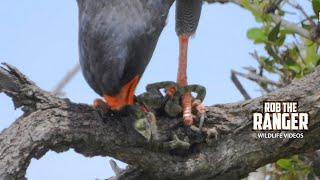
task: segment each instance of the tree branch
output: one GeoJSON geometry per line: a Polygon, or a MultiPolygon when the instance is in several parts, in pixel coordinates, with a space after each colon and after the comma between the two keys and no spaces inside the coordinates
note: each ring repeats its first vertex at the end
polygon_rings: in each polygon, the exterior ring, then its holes
{"type": "Polygon", "coordinates": [[[231,70],[231,79],[234,84],[244,98],[246,100],[247,100],[251,99],[250,95],[247,92],[242,85],[237,76],[237,72],[233,70],[231,70]]]}
{"type": "MultiPolygon", "coordinates": [[[[316,31],[312,32],[310,32],[302,27],[297,25],[297,24],[291,22],[284,19],[279,16],[270,13],[270,15],[274,23],[277,24],[281,22],[281,26],[307,39],[320,43],[320,39],[319,39],[316,31]]],[[[233,3],[242,7],[243,7],[243,0],[205,0],[206,2],[211,3],[217,3],[215,2],[224,3],[233,3]]],[[[253,4],[251,4],[251,8],[258,12],[262,13],[263,14],[262,10],[261,10],[256,6],[253,4]]]]}
{"type": "Polygon", "coordinates": [[[80,64],[78,64],[74,66],[62,79],[56,86],[52,91],[52,95],[53,94],[57,96],[60,96],[65,94],[62,91],[63,89],[72,79],[81,69],[80,64]]]}
{"type": "Polygon", "coordinates": [[[261,97],[247,101],[232,104],[216,105],[208,107],[207,116],[204,128],[208,130],[219,127],[230,129],[229,133],[221,131],[218,139],[212,138],[209,134],[192,132],[189,128],[183,127],[181,118],[170,118],[162,116],[157,116],[157,123],[161,142],[171,141],[173,134],[177,134],[181,140],[185,135],[190,137],[191,148],[185,152],[166,151],[154,146],[146,141],[133,127],[134,115],[129,112],[125,114],[111,114],[102,116],[88,105],[72,103],[67,99],[62,99],[40,89],[17,70],[11,66],[0,69],[0,91],[5,93],[12,98],[16,107],[22,107],[25,113],[15,122],[0,134],[0,179],[24,179],[27,168],[32,158],[40,158],[49,150],[60,152],[73,148],[77,152],[88,157],[97,156],[110,156],[132,165],[127,171],[123,172],[126,176],[119,175],[120,179],[132,179],[133,175],[137,179],[164,179],[189,178],[206,179],[215,178],[219,179],[243,177],[266,163],[273,162],[279,158],[320,148],[320,67],[315,72],[277,91],[261,97]],[[304,139],[257,139],[255,134],[252,130],[252,112],[262,110],[262,102],[267,100],[282,101],[299,101],[300,110],[310,114],[309,131],[304,131],[304,139]]]}

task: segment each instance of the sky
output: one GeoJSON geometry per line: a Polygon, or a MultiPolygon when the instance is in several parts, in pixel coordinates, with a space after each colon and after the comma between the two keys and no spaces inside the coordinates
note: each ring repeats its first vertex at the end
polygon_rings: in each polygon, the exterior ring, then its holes
{"type": "MultiPolygon", "coordinates": [[[[72,0],[67,1],[63,0],[48,1],[38,0],[29,1],[25,0],[1,0],[0,13],[0,61],[8,63],[17,67],[40,87],[48,91],[52,90],[68,71],[78,63],[78,12],[76,1],[72,0]]],[[[246,38],[246,32],[248,28],[259,26],[250,13],[232,4],[222,5],[218,4],[210,5],[205,4],[197,33],[190,42],[188,72],[189,83],[204,85],[207,89],[206,105],[236,102],[244,99],[230,80],[230,69],[241,71],[243,67],[250,66],[256,67],[257,63],[248,53],[257,50],[261,52],[262,48],[256,46],[246,38]]],[[[63,153],[48,152],[42,159],[38,160],[33,159],[27,171],[27,178],[31,180],[68,180],[90,180],[107,178],[114,175],[110,167],[108,157],[101,157],[87,158],[71,150],[63,153]]],[[[168,23],[161,36],[151,61],[137,89],[137,94],[143,92],[145,86],[149,83],[176,79],[178,59],[178,42],[174,27],[174,8],[172,8],[168,19],[168,23]]],[[[98,95],[93,92],[84,80],[82,74],[78,73],[74,79],[63,89],[67,97],[76,102],[91,104],[98,95]]],[[[11,100],[3,94],[0,94],[0,132],[5,128],[9,127],[21,114],[21,110],[15,110],[11,100]]],[[[260,95],[258,88],[248,81],[242,80],[251,97],[255,97],[260,95]]],[[[118,164],[122,167],[126,165],[122,163],[118,164]]]]}

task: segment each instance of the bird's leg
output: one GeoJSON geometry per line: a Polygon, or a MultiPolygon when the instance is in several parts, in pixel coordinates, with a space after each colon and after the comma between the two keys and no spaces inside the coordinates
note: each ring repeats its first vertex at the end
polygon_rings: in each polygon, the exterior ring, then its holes
{"type": "MultiPolygon", "coordinates": [[[[187,86],[187,56],[188,44],[189,36],[185,35],[179,35],[179,58],[178,73],[177,82],[179,87],[183,87],[187,86]]],[[[190,93],[186,93],[182,96],[181,103],[182,101],[183,115],[183,121],[186,126],[189,126],[193,124],[192,112],[192,98],[190,93]]]]}
{"type": "Polygon", "coordinates": [[[198,116],[200,120],[199,121],[199,128],[202,129],[206,113],[206,109],[204,105],[202,103],[204,99],[206,94],[206,90],[205,87],[198,85],[189,85],[187,86],[185,91],[191,93],[195,93],[197,94],[195,98],[193,98],[192,103],[192,109],[194,113],[198,116]]]}

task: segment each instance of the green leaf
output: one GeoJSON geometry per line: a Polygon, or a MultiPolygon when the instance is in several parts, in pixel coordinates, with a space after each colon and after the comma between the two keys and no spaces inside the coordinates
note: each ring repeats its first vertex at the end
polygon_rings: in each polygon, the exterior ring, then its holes
{"type": "Polygon", "coordinates": [[[309,30],[313,29],[312,28],[312,26],[308,24],[308,23],[307,19],[303,19],[305,20],[301,21],[301,25],[304,29],[309,30]]]}
{"type": "Polygon", "coordinates": [[[267,72],[275,73],[274,66],[274,60],[264,59],[264,63],[263,68],[264,66],[265,70],[269,71],[267,72]]]}
{"type": "Polygon", "coordinates": [[[271,30],[268,36],[268,40],[270,41],[274,41],[273,42],[277,40],[278,38],[278,34],[279,36],[281,22],[277,23],[275,27],[271,30]]]}
{"type": "Polygon", "coordinates": [[[258,28],[252,28],[248,30],[247,33],[247,37],[252,40],[256,43],[262,43],[267,41],[267,39],[266,35],[262,29],[258,28]]]}
{"type": "Polygon", "coordinates": [[[292,170],[293,168],[292,160],[290,159],[281,159],[277,161],[276,164],[283,169],[288,170],[292,170]]]}
{"type": "Polygon", "coordinates": [[[295,64],[293,65],[287,65],[287,68],[292,71],[296,73],[299,73],[301,71],[301,67],[299,65],[295,64]]]}
{"type": "Polygon", "coordinates": [[[310,65],[315,66],[318,62],[319,56],[317,50],[318,48],[316,43],[311,43],[311,41],[309,40],[305,40],[305,46],[306,56],[304,58],[304,62],[306,65],[310,65]]]}
{"type": "Polygon", "coordinates": [[[318,60],[316,62],[315,66],[319,66],[320,64],[320,58],[318,58],[318,60]]]}
{"type": "Polygon", "coordinates": [[[279,32],[281,32],[281,34],[288,35],[286,34],[291,35],[296,33],[294,30],[290,29],[283,29],[279,32]]]}
{"type": "Polygon", "coordinates": [[[294,72],[296,74],[301,73],[303,68],[301,66],[297,61],[298,56],[298,52],[297,52],[296,48],[292,48],[294,49],[290,49],[286,51],[286,55],[284,60],[284,68],[291,71],[292,72],[294,72]]]}
{"type": "Polygon", "coordinates": [[[253,2],[250,0],[243,0],[241,4],[242,4],[243,7],[251,12],[254,16],[257,22],[263,22],[264,17],[263,13],[260,12],[256,9],[252,7],[252,3],[256,4],[258,3],[259,5],[259,2],[253,2]]]}
{"type": "Polygon", "coordinates": [[[279,47],[282,46],[286,38],[286,36],[284,35],[280,35],[280,36],[274,43],[275,45],[279,47]]]}
{"type": "Polygon", "coordinates": [[[314,12],[317,17],[320,11],[320,0],[312,0],[312,7],[314,12]]]}
{"type": "Polygon", "coordinates": [[[278,64],[281,60],[281,59],[278,55],[268,43],[265,47],[265,49],[271,57],[273,57],[278,64]]]}

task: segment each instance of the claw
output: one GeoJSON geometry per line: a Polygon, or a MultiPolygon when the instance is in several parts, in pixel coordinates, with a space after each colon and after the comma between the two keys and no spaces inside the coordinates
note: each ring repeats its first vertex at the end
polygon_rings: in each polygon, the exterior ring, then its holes
{"type": "Polygon", "coordinates": [[[205,118],[205,114],[201,114],[199,125],[199,129],[201,130],[203,126],[205,118]]]}
{"type": "Polygon", "coordinates": [[[206,115],[206,114],[207,109],[206,108],[202,103],[200,99],[195,99],[193,103],[193,105],[192,105],[196,112],[197,116],[201,117],[200,118],[199,123],[199,129],[202,130],[206,115]]]}

